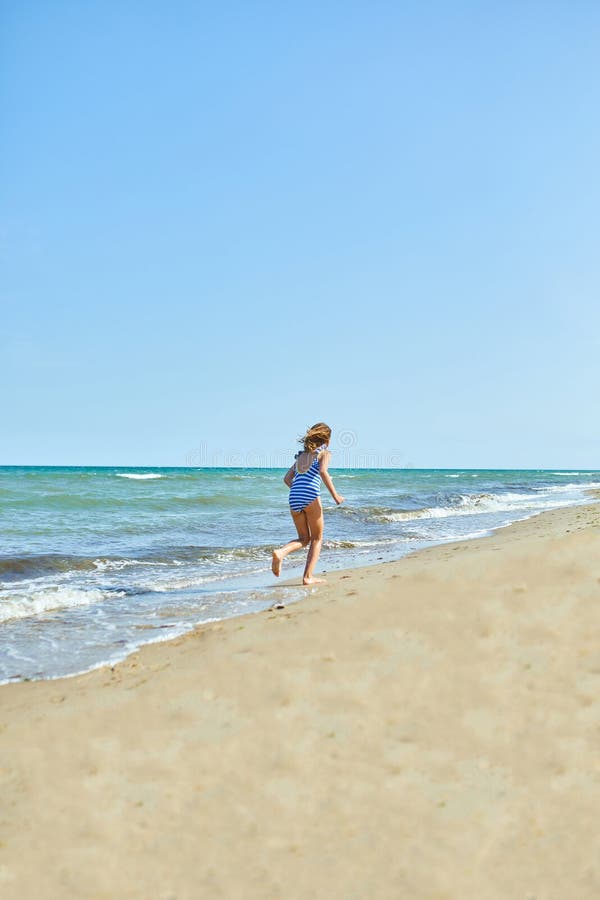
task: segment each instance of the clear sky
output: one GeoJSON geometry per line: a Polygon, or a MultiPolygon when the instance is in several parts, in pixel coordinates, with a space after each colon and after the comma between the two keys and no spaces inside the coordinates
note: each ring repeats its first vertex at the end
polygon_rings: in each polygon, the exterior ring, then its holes
{"type": "Polygon", "coordinates": [[[374,463],[448,467],[600,468],[600,177],[600,5],[594,0],[471,2],[179,2],[7,0],[0,5],[0,464],[180,465],[206,462],[285,461],[303,427],[324,418],[354,453],[375,454],[374,463]]]}

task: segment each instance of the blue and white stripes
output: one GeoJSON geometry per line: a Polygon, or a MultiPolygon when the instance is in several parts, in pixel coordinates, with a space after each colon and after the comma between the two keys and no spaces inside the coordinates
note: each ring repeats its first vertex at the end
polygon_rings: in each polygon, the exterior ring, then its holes
{"type": "Polygon", "coordinates": [[[321,478],[320,474],[319,461],[320,452],[318,452],[307,472],[299,473],[296,467],[295,472],[289,495],[289,504],[291,509],[296,512],[300,512],[320,495],[321,478]]]}

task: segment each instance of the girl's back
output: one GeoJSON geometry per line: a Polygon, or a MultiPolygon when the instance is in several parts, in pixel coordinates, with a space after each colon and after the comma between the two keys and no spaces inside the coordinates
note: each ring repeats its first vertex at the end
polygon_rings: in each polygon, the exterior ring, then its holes
{"type": "Polygon", "coordinates": [[[322,447],[317,450],[301,452],[296,459],[294,466],[294,474],[289,497],[290,508],[295,511],[301,511],[310,503],[314,501],[320,494],[321,477],[319,466],[319,459],[322,447]]]}

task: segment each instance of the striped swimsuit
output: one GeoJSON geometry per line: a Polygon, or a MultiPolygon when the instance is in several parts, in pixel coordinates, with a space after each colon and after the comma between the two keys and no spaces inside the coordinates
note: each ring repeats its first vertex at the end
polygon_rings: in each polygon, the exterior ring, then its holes
{"type": "Polygon", "coordinates": [[[315,499],[320,496],[321,477],[320,474],[319,461],[320,453],[323,448],[319,448],[317,455],[308,470],[302,473],[297,471],[297,466],[295,463],[295,472],[289,495],[289,504],[291,509],[295,512],[300,512],[315,499]]]}

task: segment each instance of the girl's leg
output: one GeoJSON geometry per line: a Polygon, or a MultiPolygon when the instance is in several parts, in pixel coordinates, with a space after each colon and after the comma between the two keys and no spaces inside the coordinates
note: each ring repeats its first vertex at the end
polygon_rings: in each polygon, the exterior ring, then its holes
{"type": "Polygon", "coordinates": [[[297,512],[290,510],[298,534],[298,538],[291,541],[282,547],[273,551],[272,560],[272,570],[275,575],[279,576],[283,559],[290,553],[307,546],[310,539],[310,534],[305,512],[304,510],[297,512]]]}
{"type": "Polygon", "coordinates": [[[305,508],[306,517],[310,534],[310,546],[303,578],[303,584],[309,584],[322,583],[324,579],[313,577],[313,572],[320,555],[323,537],[323,529],[324,525],[323,512],[320,498],[317,498],[305,508]]]}

